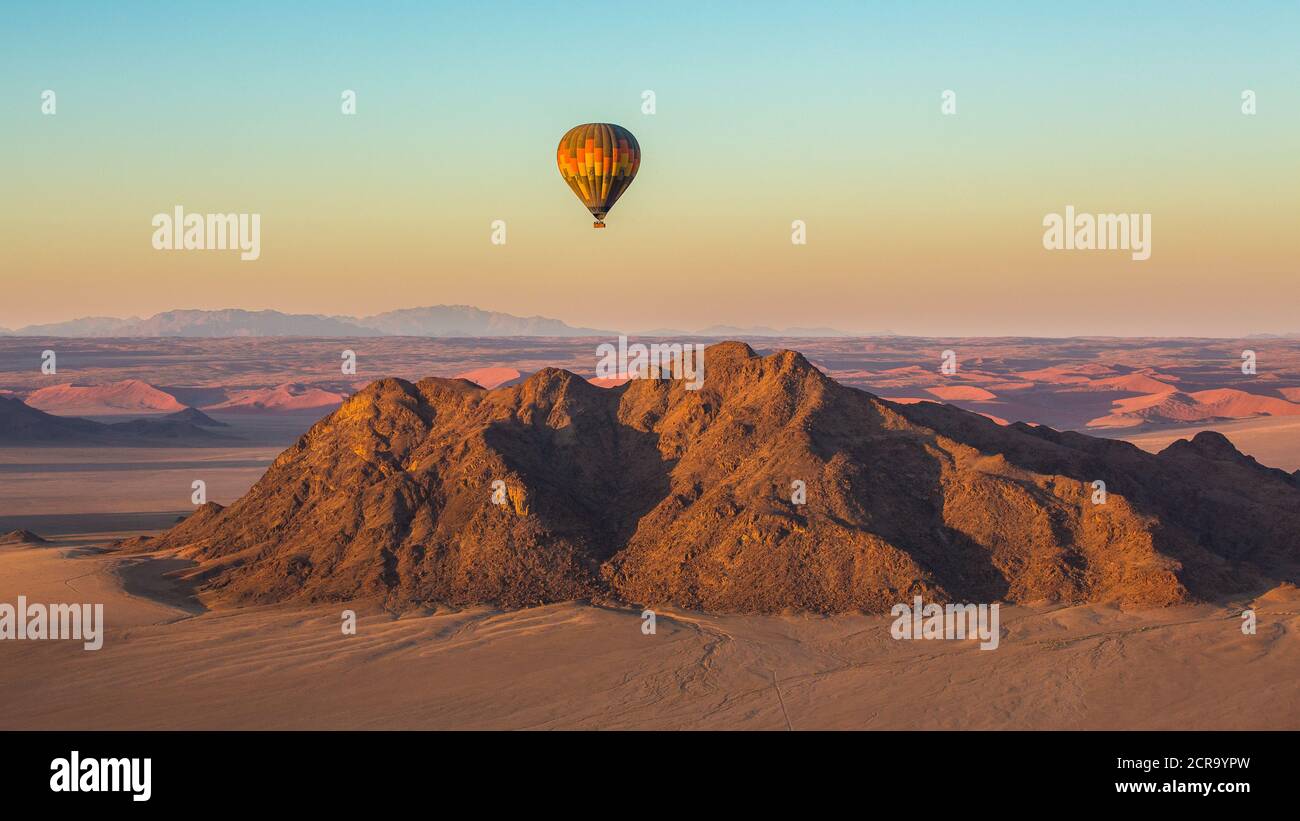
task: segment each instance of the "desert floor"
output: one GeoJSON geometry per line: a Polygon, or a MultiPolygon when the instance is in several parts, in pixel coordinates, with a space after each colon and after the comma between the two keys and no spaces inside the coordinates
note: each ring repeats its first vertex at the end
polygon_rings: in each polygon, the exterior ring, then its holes
{"type": "Polygon", "coordinates": [[[193,482],[203,480],[206,500],[228,505],[239,498],[259,479],[275,458],[324,413],[311,412],[264,416],[214,414],[232,426],[221,432],[232,437],[230,444],[210,447],[0,447],[0,534],[21,528],[45,535],[152,532],[171,527],[179,517],[193,512],[193,482]]]}
{"type": "Polygon", "coordinates": [[[0,641],[0,729],[730,728],[734,729],[1047,728],[1300,728],[1300,642],[1300,591],[1286,587],[1247,601],[1127,613],[1103,606],[1002,608],[1000,647],[982,652],[974,641],[895,641],[886,616],[712,616],[660,609],[655,635],[642,634],[640,612],[570,603],[509,612],[480,609],[386,613],[375,602],[208,610],[164,574],[184,563],[159,556],[122,555],[95,547],[100,534],[83,534],[44,546],[0,548],[0,601],[103,602],[108,625],[103,649],[88,652],[76,641],[0,641]],[[1257,608],[1258,634],[1243,635],[1237,613],[1242,605],[1257,608]],[[357,635],[343,635],[340,615],[347,606],[358,611],[357,635]]]}
{"type": "MultiPolygon", "coordinates": [[[[1254,599],[1132,613],[1103,606],[1002,608],[1000,648],[982,652],[973,641],[894,641],[888,616],[711,616],[660,609],[656,635],[642,634],[640,612],[572,603],[512,612],[479,609],[391,614],[373,602],[210,610],[165,574],[183,564],[164,556],[123,555],[105,548],[115,539],[165,528],[191,509],[191,482],[204,479],[209,499],[226,504],[238,498],[311,420],[234,420],[241,446],[210,448],[0,448],[0,534],[22,526],[53,540],[49,545],[0,547],[0,602],[104,603],[108,630],[103,649],[89,652],[73,641],[0,641],[0,729],[203,728],[796,728],[1300,728],[1300,590],[1276,589],[1254,599]],[[1238,613],[1249,605],[1258,613],[1258,634],[1242,635],[1238,613]],[[346,607],[359,613],[357,636],[342,635],[340,615],[346,607]]],[[[1295,468],[1295,417],[1236,422],[1218,428],[1266,464],[1295,468]]],[[[1192,430],[1170,429],[1130,439],[1153,450],[1192,430]]]]}

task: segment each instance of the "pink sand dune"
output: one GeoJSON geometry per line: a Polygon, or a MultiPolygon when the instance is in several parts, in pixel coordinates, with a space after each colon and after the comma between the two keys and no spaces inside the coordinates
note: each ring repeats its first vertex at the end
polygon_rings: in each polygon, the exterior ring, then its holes
{"type": "Polygon", "coordinates": [[[1050,366],[1035,370],[1014,373],[1013,375],[1028,380],[1045,382],[1051,384],[1066,384],[1074,382],[1085,382],[1097,377],[1116,375],[1117,371],[1113,368],[1108,366],[1094,363],[1050,366]]]}
{"type": "Polygon", "coordinates": [[[603,388],[611,388],[616,387],[630,381],[628,377],[592,377],[587,380],[590,384],[603,388]]]}
{"type": "Polygon", "coordinates": [[[1249,393],[1236,389],[1223,388],[1194,392],[1190,394],[1199,404],[1214,411],[1217,415],[1232,418],[1238,418],[1259,415],[1283,416],[1300,415],[1300,405],[1283,399],[1249,393]]]}
{"type": "Polygon", "coordinates": [[[202,410],[236,412],[286,412],[317,409],[339,405],[348,397],[344,394],[296,383],[285,383],[272,388],[232,391],[230,399],[217,404],[206,406],[202,410]]]}
{"type": "MultiPolygon", "coordinates": [[[[1168,382],[1143,373],[1131,373],[1092,380],[1077,387],[1072,386],[1072,390],[1081,389],[1091,391],[1125,391],[1137,393],[1151,394],[1166,393],[1176,389],[1168,382]]],[[[1173,377],[1163,377],[1170,380],[1177,379],[1173,377]]]]}
{"type": "Polygon", "coordinates": [[[46,412],[58,415],[109,415],[178,412],[186,407],[176,397],[140,380],[132,379],[100,385],[79,385],[68,383],[39,389],[28,396],[27,404],[46,412]]]}
{"type": "Polygon", "coordinates": [[[516,369],[502,366],[494,366],[475,369],[458,374],[453,378],[464,379],[473,382],[486,389],[491,389],[502,386],[512,385],[523,379],[525,375],[516,369]]]}
{"type": "Polygon", "coordinates": [[[1022,382],[996,382],[988,384],[986,387],[989,391],[1000,392],[1027,390],[1034,388],[1037,383],[1030,381],[1022,382]]]}
{"type": "Polygon", "coordinates": [[[1192,423],[1222,419],[1239,419],[1260,416],[1283,416],[1300,415],[1300,404],[1274,397],[1250,393],[1235,389],[1223,388],[1186,393],[1174,391],[1115,400],[1111,414],[1087,422],[1089,427],[1128,427],[1145,423],[1192,423]]]}
{"type": "Polygon", "coordinates": [[[989,391],[982,388],[970,385],[951,385],[928,388],[924,389],[931,394],[947,401],[957,400],[978,401],[994,400],[998,397],[989,391]]]}

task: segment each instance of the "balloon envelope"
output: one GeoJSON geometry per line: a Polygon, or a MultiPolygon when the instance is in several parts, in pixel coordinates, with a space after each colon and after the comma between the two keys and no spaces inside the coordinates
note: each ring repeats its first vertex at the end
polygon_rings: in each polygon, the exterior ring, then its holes
{"type": "Polygon", "coordinates": [[[573,127],[561,138],[558,148],[557,161],[562,177],[580,200],[596,218],[595,227],[604,227],[603,219],[631,183],[639,168],[640,150],[636,138],[625,128],[611,123],[590,123],[573,127]]]}

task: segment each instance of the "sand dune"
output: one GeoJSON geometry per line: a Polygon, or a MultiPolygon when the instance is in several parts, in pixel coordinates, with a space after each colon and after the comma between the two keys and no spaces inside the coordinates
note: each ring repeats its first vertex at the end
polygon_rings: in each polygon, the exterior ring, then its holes
{"type": "Polygon", "coordinates": [[[887,401],[905,405],[927,402],[936,403],[938,400],[925,397],[886,397],[887,401]]]}
{"type": "Polygon", "coordinates": [[[499,366],[476,369],[457,374],[452,378],[465,379],[487,389],[514,384],[525,376],[520,371],[514,368],[499,366]]]}
{"type": "Polygon", "coordinates": [[[1260,416],[1300,416],[1300,404],[1274,397],[1251,393],[1231,388],[1222,388],[1185,393],[1177,390],[1115,400],[1112,412],[1106,416],[1093,419],[1088,423],[1089,427],[1127,427],[1150,423],[1191,423],[1225,419],[1239,419],[1260,416]]]}
{"type": "MultiPolygon", "coordinates": [[[[1159,380],[1150,375],[1141,373],[1128,374],[1101,378],[1070,388],[1073,390],[1084,389],[1092,391],[1127,391],[1137,393],[1147,393],[1156,394],[1173,391],[1175,387],[1166,380],[1171,378],[1166,376],[1159,380]]],[[[1177,381],[1175,376],[1171,381],[1177,381]]]]}
{"type": "Polygon", "coordinates": [[[69,383],[38,389],[28,396],[26,404],[49,413],[64,416],[100,416],[149,413],[171,413],[183,410],[186,406],[175,397],[141,380],[130,379],[101,385],[80,385],[69,383]]]}
{"type": "Polygon", "coordinates": [[[995,394],[985,389],[971,385],[953,385],[926,388],[927,392],[941,399],[946,400],[986,401],[998,399],[995,394]]]}
{"type": "Polygon", "coordinates": [[[232,391],[229,399],[219,403],[202,407],[206,411],[239,412],[282,412],[329,408],[339,405],[347,398],[346,394],[297,383],[285,383],[272,388],[232,391]]]}
{"type": "Polygon", "coordinates": [[[1093,378],[1115,375],[1117,371],[1112,367],[1094,363],[1091,364],[1053,365],[1034,370],[1014,372],[1015,376],[1027,380],[1055,384],[1082,383],[1090,382],[1093,378]]]}
{"type": "Polygon", "coordinates": [[[631,380],[629,377],[593,377],[586,380],[591,384],[603,388],[613,388],[624,384],[631,380]]]}
{"type": "Polygon", "coordinates": [[[988,390],[995,392],[1022,391],[1034,389],[1036,383],[1029,381],[1025,382],[998,382],[990,383],[985,386],[988,390]]]}
{"type": "Polygon", "coordinates": [[[1113,367],[1098,365],[1052,366],[1034,371],[1021,372],[1016,375],[1028,381],[1057,386],[1069,391],[1090,391],[1103,392],[1108,391],[1146,393],[1159,393],[1175,390],[1173,383],[1178,381],[1178,377],[1152,372],[1117,373],[1113,367]]]}
{"type": "Polygon", "coordinates": [[[1239,418],[1257,415],[1285,416],[1300,415],[1300,405],[1286,400],[1244,392],[1240,390],[1225,388],[1199,391],[1189,394],[1199,405],[1209,409],[1219,417],[1228,418],[1239,418]]]}

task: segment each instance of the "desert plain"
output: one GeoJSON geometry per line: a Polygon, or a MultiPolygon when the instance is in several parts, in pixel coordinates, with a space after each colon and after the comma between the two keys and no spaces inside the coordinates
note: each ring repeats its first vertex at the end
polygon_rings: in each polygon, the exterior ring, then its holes
{"type": "MultiPolygon", "coordinates": [[[[276,341],[276,357],[258,355],[256,340],[193,341],[158,352],[156,342],[77,341],[80,372],[65,380],[97,384],[140,379],[223,423],[218,440],[164,447],[8,443],[0,449],[0,532],[31,530],[46,541],[0,545],[0,601],[103,602],[107,627],[102,650],[85,651],[78,641],[0,641],[0,728],[9,729],[1123,729],[1300,729],[1300,591],[1287,583],[1215,601],[1134,610],[1107,604],[1004,604],[997,650],[980,650],[977,641],[897,641],[890,636],[891,616],[879,614],[712,614],[660,607],[650,634],[640,609],[581,600],[515,609],[437,605],[396,609],[374,597],[341,602],[234,605],[211,598],[185,577],[190,560],[119,540],[161,532],[192,511],[192,481],[203,478],[208,499],[227,505],[246,493],[278,455],[332,406],[297,407],[292,399],[313,388],[340,394],[383,375],[448,376],[470,373],[505,382],[546,365],[591,370],[590,341],[356,340],[363,368],[354,381],[331,374],[341,341],[276,341]],[[357,614],[354,636],[340,629],[345,609],[357,614]],[[1255,613],[1255,633],[1242,632],[1242,611],[1255,613]],[[259,405],[284,383],[299,386],[259,405]]],[[[799,340],[796,347],[838,380],[902,402],[947,401],[1002,421],[1022,421],[1126,439],[1152,452],[1211,428],[1266,466],[1300,469],[1300,424],[1288,408],[1300,385],[1300,343],[1252,343],[1286,364],[1261,383],[1240,374],[1240,341],[1062,342],[1058,348],[1017,340],[971,342],[883,340],[799,340]],[[959,383],[934,376],[942,350],[974,351],[959,383]]],[[[0,340],[6,391],[23,397],[43,387],[20,346],[41,349],[48,341],[0,340]]],[[[108,407],[98,419],[162,414],[164,409],[108,407]]],[[[785,340],[761,343],[769,349],[796,346],[785,340]]]]}
{"type": "Polygon", "coordinates": [[[95,533],[41,547],[0,547],[0,583],[35,600],[104,602],[108,626],[102,650],[86,652],[76,641],[0,643],[0,698],[4,729],[1051,729],[1295,729],[1300,713],[1299,669],[1300,592],[1279,588],[1236,603],[1178,606],[1137,613],[1099,605],[1002,608],[1000,647],[983,652],[975,641],[894,641],[888,615],[723,616],[659,611],[654,635],[643,633],[641,612],[576,602],[513,610],[441,608],[394,613],[368,601],[309,606],[274,605],[208,610],[166,578],[179,563],[157,556],[125,556],[95,549],[95,533]],[[1244,636],[1239,612],[1248,607],[1257,611],[1258,633],[1244,636]],[[357,635],[342,635],[340,613],[347,608],[357,613],[357,635]]]}

